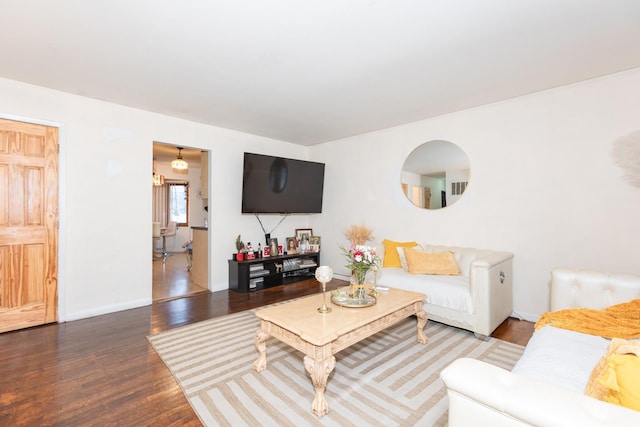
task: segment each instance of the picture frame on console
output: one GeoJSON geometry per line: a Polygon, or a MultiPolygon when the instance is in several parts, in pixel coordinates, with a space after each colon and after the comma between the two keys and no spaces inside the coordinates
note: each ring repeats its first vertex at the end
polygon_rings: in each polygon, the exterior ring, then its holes
{"type": "Polygon", "coordinates": [[[313,234],[313,230],[310,228],[296,228],[295,231],[296,236],[295,236],[298,241],[298,242],[302,241],[306,234],[306,240],[310,240],[309,239],[313,234]]]}
{"type": "Polygon", "coordinates": [[[276,238],[270,238],[269,241],[269,245],[268,245],[270,252],[270,256],[275,256],[279,255],[279,250],[278,239],[276,238]]]}
{"type": "Polygon", "coordinates": [[[320,252],[321,241],[321,237],[312,235],[309,239],[309,251],[314,252],[320,252]]]}
{"type": "Polygon", "coordinates": [[[288,255],[295,254],[299,253],[298,252],[297,244],[297,240],[295,236],[293,237],[287,237],[286,240],[286,251],[288,255]]]}
{"type": "Polygon", "coordinates": [[[312,229],[307,228],[305,229],[296,229],[296,237],[298,240],[298,248],[300,253],[306,252],[310,250],[309,241],[313,233],[312,229]]]}

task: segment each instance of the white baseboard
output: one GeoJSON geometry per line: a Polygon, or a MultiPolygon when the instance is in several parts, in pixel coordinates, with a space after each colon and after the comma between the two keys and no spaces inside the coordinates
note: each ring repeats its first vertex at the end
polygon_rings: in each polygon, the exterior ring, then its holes
{"type": "Polygon", "coordinates": [[[222,283],[212,284],[209,290],[210,292],[214,292],[218,291],[227,290],[229,289],[229,283],[227,282],[220,282],[222,283]]]}
{"type": "Polygon", "coordinates": [[[152,304],[152,298],[145,298],[137,300],[129,301],[124,303],[105,306],[97,307],[91,309],[68,313],[66,315],[66,321],[71,321],[83,319],[130,309],[150,305],[152,304]]]}
{"type": "Polygon", "coordinates": [[[510,316],[518,319],[527,321],[535,323],[539,319],[540,315],[538,314],[527,313],[517,312],[513,312],[510,316]]]}

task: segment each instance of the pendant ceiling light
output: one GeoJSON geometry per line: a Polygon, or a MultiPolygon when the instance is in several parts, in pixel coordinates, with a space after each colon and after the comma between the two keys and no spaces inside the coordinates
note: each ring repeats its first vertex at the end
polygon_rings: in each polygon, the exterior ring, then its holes
{"type": "Polygon", "coordinates": [[[164,176],[156,173],[155,163],[155,159],[154,157],[153,165],[153,169],[152,180],[153,186],[160,186],[164,185],[164,176]]]}
{"type": "Polygon", "coordinates": [[[177,159],[173,160],[171,163],[172,168],[176,170],[187,170],[188,168],[188,164],[182,157],[181,152],[183,148],[181,147],[177,147],[179,152],[178,151],[177,159]]]}

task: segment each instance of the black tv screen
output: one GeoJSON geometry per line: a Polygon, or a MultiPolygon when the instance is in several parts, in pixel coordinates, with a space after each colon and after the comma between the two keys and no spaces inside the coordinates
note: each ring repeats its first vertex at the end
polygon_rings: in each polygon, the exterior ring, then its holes
{"type": "Polygon", "coordinates": [[[242,213],[260,213],[301,214],[322,213],[322,208],[324,176],[325,163],[320,163],[244,152],[243,186],[242,197],[242,213]]]}

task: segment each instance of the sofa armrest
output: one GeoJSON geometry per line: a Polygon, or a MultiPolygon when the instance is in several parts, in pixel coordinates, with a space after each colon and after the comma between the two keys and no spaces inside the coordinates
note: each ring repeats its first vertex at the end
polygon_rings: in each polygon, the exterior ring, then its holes
{"type": "Polygon", "coordinates": [[[446,386],[449,399],[449,426],[453,427],[474,425],[513,426],[533,425],[540,426],[560,426],[577,425],[585,427],[592,426],[640,426],[640,412],[603,402],[567,389],[523,376],[475,359],[462,358],[455,361],[443,370],[440,375],[446,386]]]}
{"type": "Polygon", "coordinates": [[[488,336],[513,312],[513,282],[512,275],[513,269],[512,264],[513,254],[508,252],[492,252],[474,260],[471,264],[469,279],[470,292],[473,304],[474,331],[477,335],[488,336]]]}

